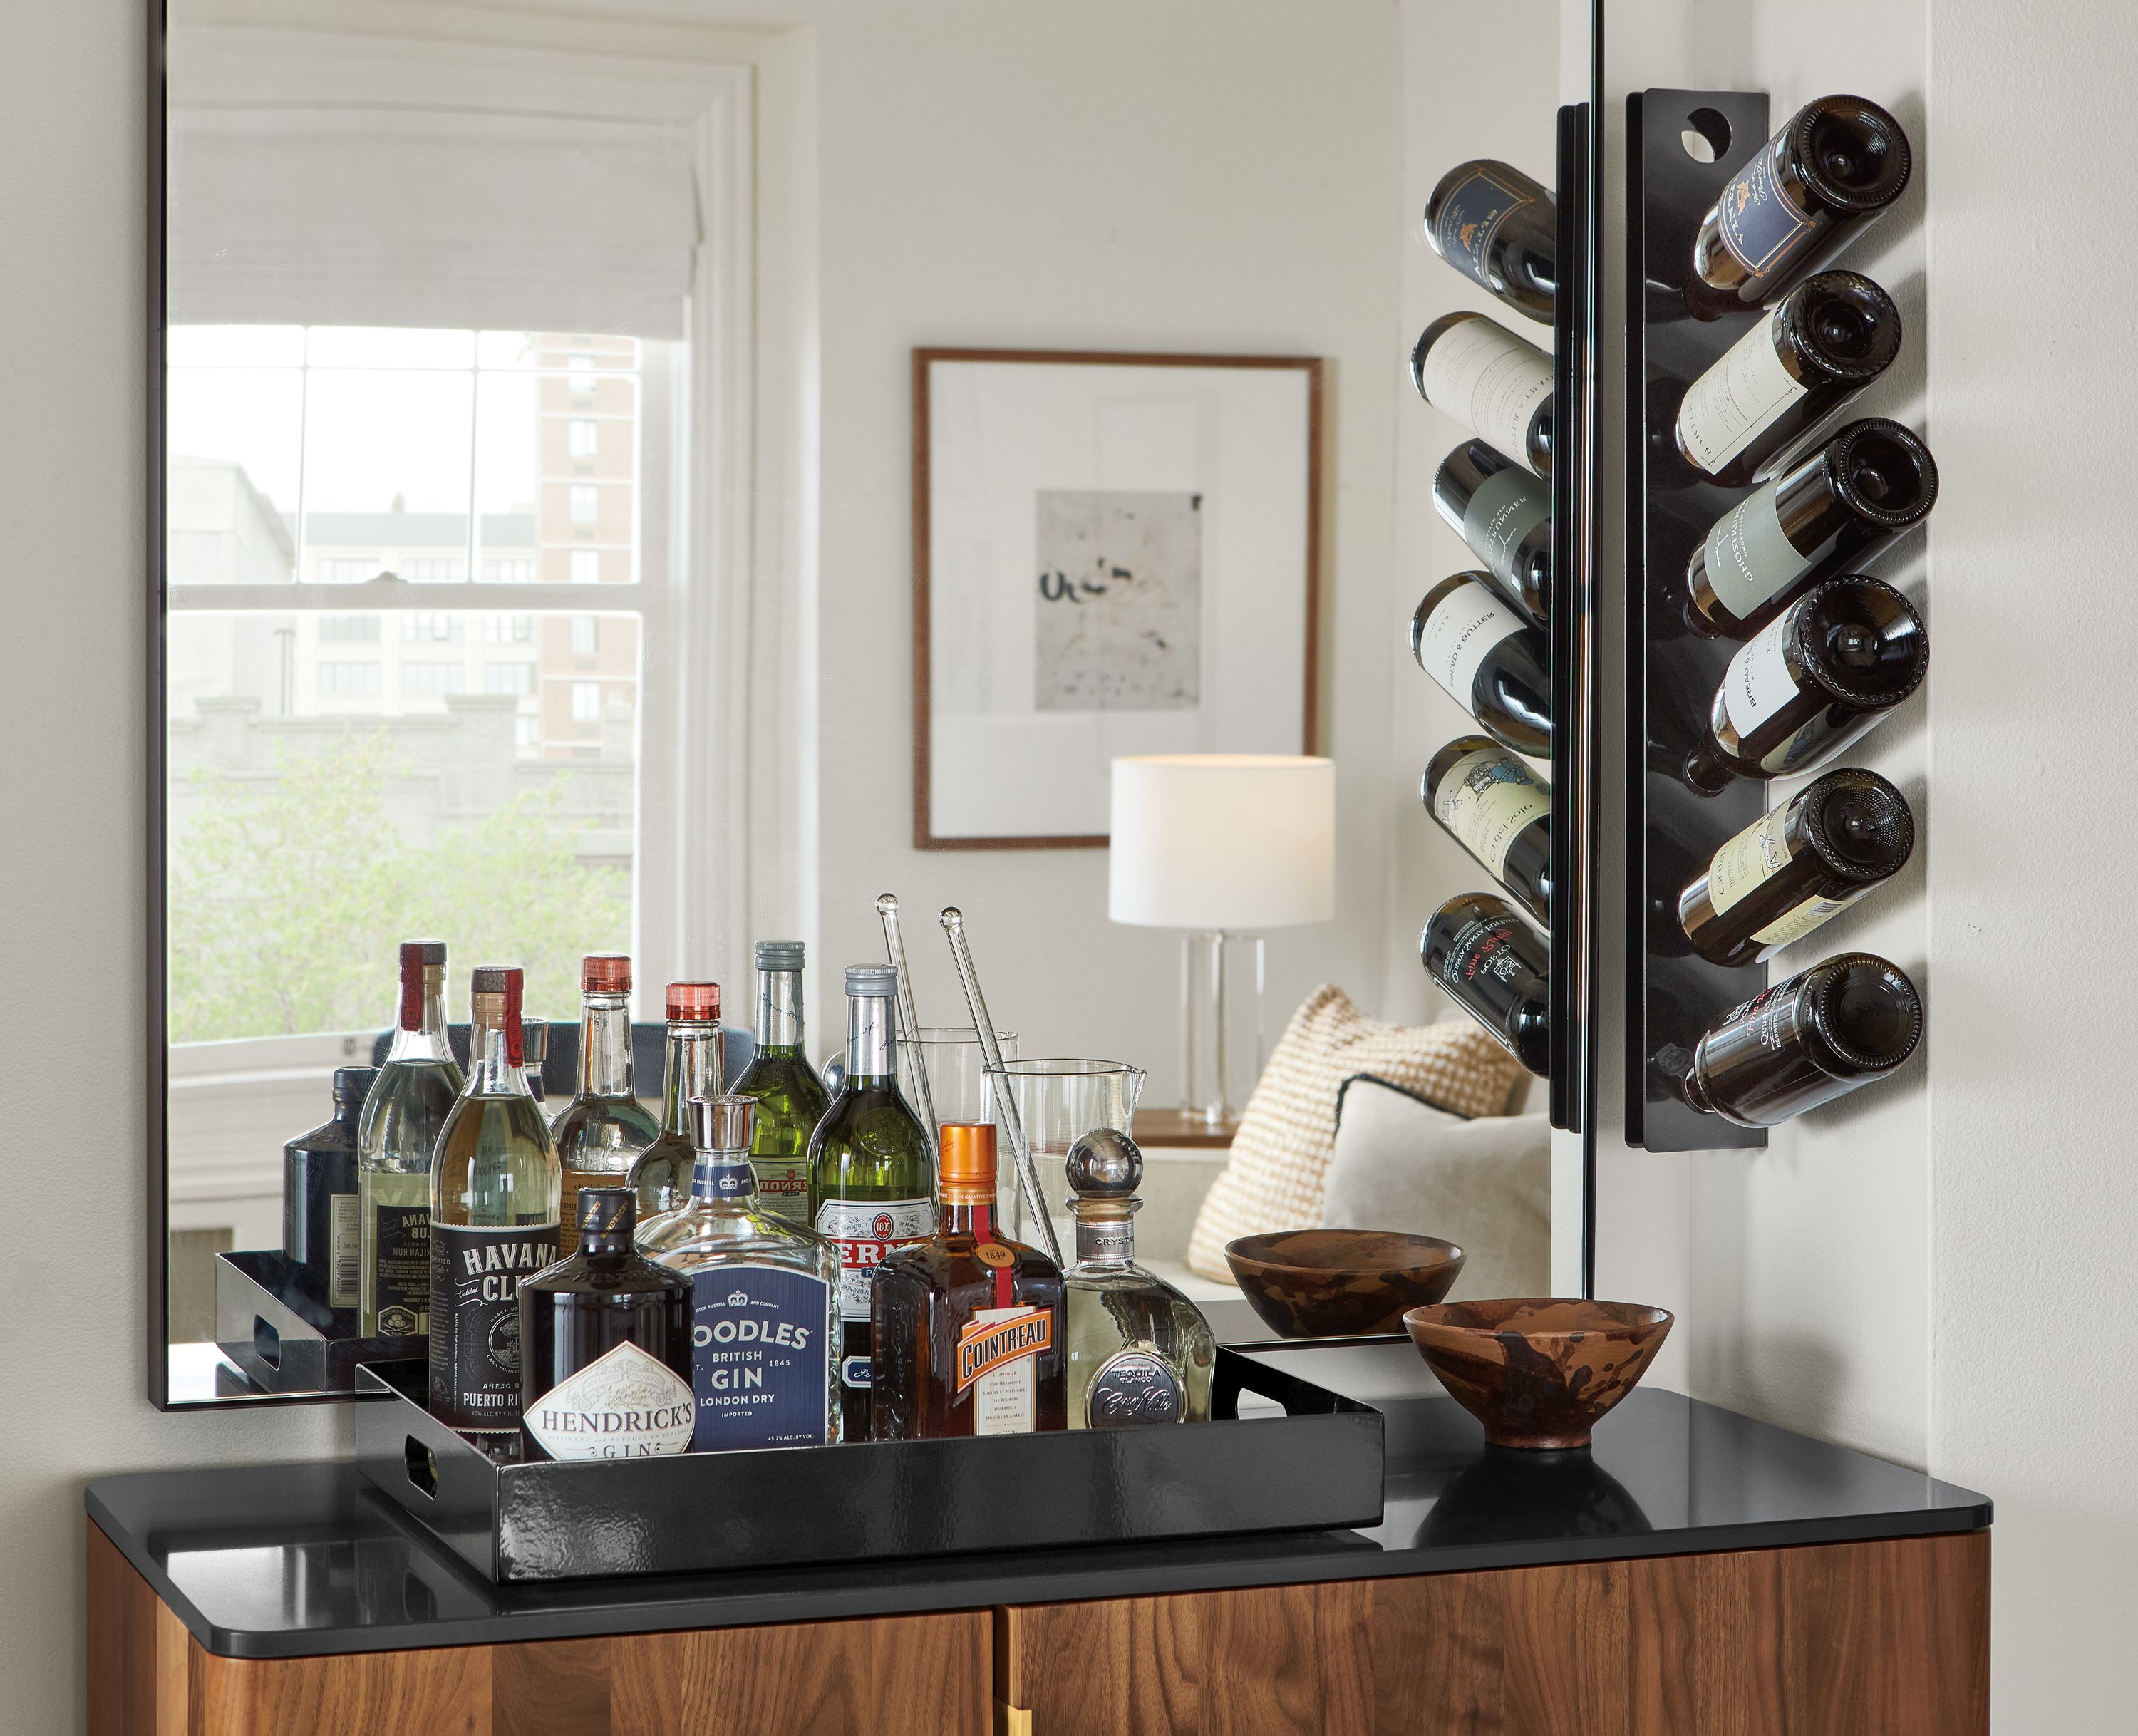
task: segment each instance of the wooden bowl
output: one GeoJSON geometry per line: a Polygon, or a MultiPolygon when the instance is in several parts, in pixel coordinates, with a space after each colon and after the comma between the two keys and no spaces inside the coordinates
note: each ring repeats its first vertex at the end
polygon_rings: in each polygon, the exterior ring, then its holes
{"type": "Polygon", "coordinates": [[[1490,1445],[1527,1449],[1560,1449],[1589,1446],[1594,1425],[1635,1386],[1667,1336],[1674,1316],[1661,1308],[1609,1302],[1545,1299],[1505,1299],[1417,1307],[1404,1315],[1404,1326],[1428,1365],[1452,1397],[1482,1423],[1490,1445]]]}
{"type": "Polygon", "coordinates": [[[1247,1236],[1228,1243],[1224,1256],[1246,1299],[1262,1319],[1282,1337],[1310,1337],[1395,1334],[1409,1309],[1440,1300],[1452,1285],[1467,1257],[1462,1249],[1442,1239],[1396,1232],[1336,1229],[1310,1229],[1247,1236]]]}

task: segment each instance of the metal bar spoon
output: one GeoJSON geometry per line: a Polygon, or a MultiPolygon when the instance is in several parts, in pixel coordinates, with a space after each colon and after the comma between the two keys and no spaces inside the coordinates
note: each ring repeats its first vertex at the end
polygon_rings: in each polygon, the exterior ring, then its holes
{"type": "Polygon", "coordinates": [[[897,973],[897,1008],[911,1048],[910,1070],[921,1116],[931,1142],[940,1147],[940,1129],[933,1103],[932,1091],[909,970],[899,925],[897,898],[886,891],[875,903],[883,929],[889,959],[897,973]]]}

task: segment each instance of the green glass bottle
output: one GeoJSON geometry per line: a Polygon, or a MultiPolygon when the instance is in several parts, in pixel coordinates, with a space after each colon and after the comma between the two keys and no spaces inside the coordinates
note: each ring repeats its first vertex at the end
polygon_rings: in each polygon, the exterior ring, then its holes
{"type": "Polygon", "coordinates": [[[759,1208],[805,1229],[813,1223],[809,1183],[810,1141],[830,1105],[831,1094],[808,1059],[804,1045],[803,988],[804,944],[797,940],[757,943],[754,958],[759,978],[758,1051],[735,1087],[735,1093],[758,1103],[750,1154],[759,1208]]]}
{"type": "Polygon", "coordinates": [[[844,1439],[868,1439],[871,1375],[871,1295],[876,1269],[894,1250],[930,1240],[935,1230],[934,1169],[930,1139],[899,1093],[896,1076],[895,1010],[897,972],[888,966],[849,966],[844,974],[849,1017],[845,1080],[809,1143],[809,1198],[813,1226],[837,1246],[840,1264],[838,1376],[844,1439]]]}

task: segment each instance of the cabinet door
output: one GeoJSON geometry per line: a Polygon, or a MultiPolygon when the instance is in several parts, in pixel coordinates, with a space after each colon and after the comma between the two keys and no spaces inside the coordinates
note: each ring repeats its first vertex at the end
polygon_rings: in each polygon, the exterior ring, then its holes
{"type": "Polygon", "coordinates": [[[1005,1608],[996,1615],[997,1727],[1013,1736],[1987,1736],[1989,1537],[1974,1535],[1005,1608]]]}

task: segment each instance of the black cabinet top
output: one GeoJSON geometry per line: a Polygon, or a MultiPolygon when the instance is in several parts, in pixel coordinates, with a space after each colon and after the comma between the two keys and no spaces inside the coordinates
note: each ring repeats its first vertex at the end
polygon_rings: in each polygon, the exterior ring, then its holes
{"type": "Polygon", "coordinates": [[[87,1513],[212,1653],[266,1658],[789,1621],[1961,1532],[1990,1524],[1988,1499],[1919,1473],[1663,1392],[1638,1391],[1601,1424],[1589,1452],[1535,1454],[1486,1450],[1477,1424],[1442,1395],[1407,1343],[1374,1343],[1266,1352],[1311,1380],[1380,1407],[1387,1417],[1388,1460],[1384,1522],[1369,1529],[671,1576],[493,1587],[427,1541],[344,1462],[170,1471],[105,1477],[86,1489],[87,1513]]]}

